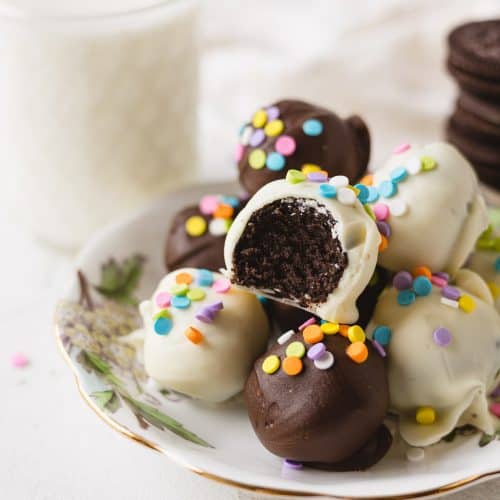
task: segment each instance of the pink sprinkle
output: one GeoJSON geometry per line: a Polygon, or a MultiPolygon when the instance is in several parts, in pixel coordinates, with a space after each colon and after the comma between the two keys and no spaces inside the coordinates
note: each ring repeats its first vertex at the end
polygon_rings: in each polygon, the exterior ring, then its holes
{"type": "Polygon", "coordinates": [[[19,353],[14,353],[11,357],[11,363],[13,367],[18,368],[22,368],[26,367],[29,363],[29,361],[27,357],[21,353],[17,352],[19,353]]]}
{"type": "Polygon", "coordinates": [[[214,282],[212,287],[216,293],[226,293],[230,290],[231,286],[230,281],[224,278],[220,278],[222,279],[219,279],[214,282]]]}
{"type": "Polygon", "coordinates": [[[402,143],[395,148],[394,147],[393,154],[400,154],[410,149],[411,145],[407,143],[402,143]]]}
{"type": "Polygon", "coordinates": [[[377,203],[373,208],[374,214],[377,220],[382,221],[386,221],[390,214],[390,210],[389,207],[385,204],[381,203],[377,203]]]}
{"type": "Polygon", "coordinates": [[[382,357],[386,357],[386,352],[382,345],[377,341],[373,339],[372,343],[374,347],[382,357]]]}
{"type": "Polygon", "coordinates": [[[309,318],[309,319],[299,326],[298,330],[301,331],[305,329],[308,326],[312,325],[316,323],[316,318],[314,317],[309,318]]]}
{"type": "Polygon", "coordinates": [[[156,304],[161,308],[166,308],[170,306],[171,300],[171,296],[169,293],[165,292],[161,292],[157,294],[156,299],[156,304]]]}
{"type": "Polygon", "coordinates": [[[207,195],[202,197],[199,204],[199,208],[202,214],[206,215],[210,215],[214,213],[218,206],[219,202],[218,197],[211,195],[207,195]]]}
{"type": "Polygon", "coordinates": [[[296,147],[296,143],[293,137],[285,135],[279,137],[275,145],[276,151],[284,156],[288,156],[292,155],[295,151],[296,147]]]}
{"type": "Polygon", "coordinates": [[[435,275],[432,275],[431,280],[430,278],[431,283],[441,288],[442,288],[448,284],[447,280],[435,275]]]}
{"type": "Polygon", "coordinates": [[[235,152],[235,159],[238,163],[242,158],[245,150],[245,147],[241,144],[237,144],[235,152]]]}
{"type": "Polygon", "coordinates": [[[491,403],[489,406],[489,411],[494,415],[499,418],[500,418],[500,403],[491,403]]]}

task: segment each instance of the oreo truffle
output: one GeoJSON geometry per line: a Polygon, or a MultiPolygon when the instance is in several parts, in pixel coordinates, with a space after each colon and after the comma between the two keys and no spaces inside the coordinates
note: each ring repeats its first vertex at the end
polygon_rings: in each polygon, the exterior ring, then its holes
{"type": "Polygon", "coordinates": [[[213,271],[217,271],[224,266],[223,248],[226,235],[233,220],[245,202],[244,198],[239,198],[235,196],[213,195],[207,195],[202,197],[198,205],[189,206],[183,209],[175,215],[168,232],[165,250],[165,264],[168,271],[172,271],[184,267],[190,267],[206,269],[213,271]]]}
{"type": "Polygon", "coordinates": [[[368,129],[363,120],[356,115],[343,119],[327,109],[300,100],[282,100],[256,111],[249,122],[242,126],[236,152],[240,183],[252,195],[267,183],[285,177],[287,171],[291,169],[311,171],[316,170],[325,170],[329,176],[345,175],[351,179],[358,179],[364,174],[369,160],[370,150],[370,137],[368,129]]]}
{"type": "MultiPolygon", "coordinates": [[[[256,362],[246,383],[244,392],[249,418],[254,430],[262,444],[273,454],[319,468],[334,470],[363,470],[373,465],[383,457],[390,447],[393,438],[383,424],[389,402],[389,396],[384,359],[365,338],[353,338],[354,344],[340,333],[334,334],[323,334],[321,328],[331,332],[325,325],[316,324],[286,339],[280,339],[256,362]],[[351,353],[364,352],[360,357],[351,353]]],[[[359,327],[354,327],[355,331],[352,335],[364,335],[359,327]]]]}

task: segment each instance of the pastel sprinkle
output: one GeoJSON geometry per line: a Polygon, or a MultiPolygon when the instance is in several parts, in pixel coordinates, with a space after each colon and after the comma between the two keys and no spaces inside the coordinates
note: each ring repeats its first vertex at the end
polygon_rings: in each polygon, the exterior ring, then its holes
{"type": "Polygon", "coordinates": [[[338,190],[337,194],[337,198],[339,202],[345,205],[353,205],[356,201],[357,197],[354,191],[346,187],[342,187],[338,190]]]}
{"type": "Polygon", "coordinates": [[[270,120],[274,120],[278,118],[279,118],[280,114],[279,108],[276,106],[270,106],[265,109],[268,119],[270,120]]]}
{"type": "Polygon", "coordinates": [[[234,156],[236,162],[239,162],[242,158],[244,154],[245,150],[245,148],[242,144],[238,143],[236,146],[234,156]]]}
{"type": "Polygon", "coordinates": [[[416,297],[415,293],[411,290],[403,290],[398,292],[397,299],[398,304],[402,306],[407,306],[413,304],[415,301],[416,297]]]}
{"type": "Polygon", "coordinates": [[[252,118],[252,125],[256,128],[261,128],[266,124],[267,120],[268,119],[267,114],[264,110],[261,109],[256,112],[255,113],[252,118]]]}
{"type": "Polygon", "coordinates": [[[305,347],[303,343],[299,341],[294,341],[287,346],[286,351],[286,355],[289,356],[298,358],[302,358],[304,355],[306,351],[305,347]]]}
{"type": "Polygon", "coordinates": [[[367,187],[364,185],[360,183],[359,183],[354,186],[358,191],[358,198],[360,202],[364,204],[368,202],[369,195],[369,191],[367,187]]]}
{"type": "Polygon", "coordinates": [[[193,288],[187,292],[187,297],[192,301],[198,301],[203,300],[206,296],[206,294],[204,290],[200,288],[193,288]]]}
{"type": "Polygon", "coordinates": [[[374,214],[377,220],[381,220],[384,221],[388,218],[390,213],[389,208],[386,204],[382,203],[376,203],[373,208],[374,214]]]}
{"type": "Polygon", "coordinates": [[[289,169],[286,175],[286,181],[292,184],[295,184],[300,183],[306,180],[306,175],[302,172],[298,170],[293,169],[289,169]]]}
{"type": "Polygon", "coordinates": [[[470,313],[474,311],[476,306],[474,299],[471,296],[467,295],[463,295],[458,299],[459,308],[466,313],[470,313]]]}
{"type": "Polygon", "coordinates": [[[427,277],[423,276],[419,276],[414,279],[413,284],[413,289],[417,296],[426,296],[430,294],[432,290],[432,283],[427,277]]]}
{"type": "Polygon", "coordinates": [[[303,368],[303,364],[300,358],[292,356],[284,359],[282,364],[283,370],[287,375],[291,376],[295,376],[301,373],[303,368]]]}
{"type": "Polygon", "coordinates": [[[300,325],[298,328],[299,331],[302,331],[307,327],[316,323],[316,318],[314,317],[310,317],[310,318],[300,325]]]}
{"type": "Polygon", "coordinates": [[[326,346],[324,343],[320,342],[320,343],[315,344],[308,349],[307,353],[307,357],[312,360],[316,360],[322,357],[323,355],[326,351],[326,346]]]}
{"type": "Polygon", "coordinates": [[[326,335],[331,335],[335,334],[339,332],[339,325],[338,323],[330,322],[326,322],[321,324],[320,328],[322,332],[326,335]]]}
{"type": "Polygon", "coordinates": [[[318,369],[322,370],[326,370],[330,368],[334,365],[334,358],[333,354],[329,351],[325,351],[320,358],[314,360],[314,366],[318,369]]]}
{"type": "Polygon", "coordinates": [[[295,333],[294,330],[288,330],[288,331],[284,333],[278,337],[277,342],[278,344],[282,345],[288,342],[295,333]]]}
{"type": "Polygon", "coordinates": [[[296,148],[296,143],[294,138],[286,135],[281,135],[277,140],[275,144],[275,148],[277,152],[285,156],[290,156],[295,152],[296,148]]]}
{"type": "Polygon", "coordinates": [[[207,195],[202,197],[199,203],[199,208],[201,213],[205,215],[211,215],[215,211],[217,207],[219,202],[218,197],[211,195],[207,195]]]}
{"type": "Polygon", "coordinates": [[[461,294],[461,293],[458,289],[448,285],[444,287],[443,287],[441,291],[441,295],[446,298],[452,300],[456,301],[460,298],[461,294]]]}
{"type": "Polygon", "coordinates": [[[377,221],[376,224],[378,229],[380,233],[381,234],[387,238],[390,238],[391,234],[391,228],[389,224],[385,221],[377,221]]]}
{"type": "Polygon", "coordinates": [[[395,288],[400,291],[410,289],[413,283],[413,278],[411,274],[407,271],[399,271],[394,277],[392,283],[395,288]]]}
{"type": "Polygon", "coordinates": [[[387,326],[384,325],[380,325],[375,328],[372,335],[374,340],[380,344],[380,345],[384,346],[388,345],[391,339],[392,333],[391,329],[387,326]]]}
{"type": "Polygon", "coordinates": [[[423,448],[415,447],[409,447],[406,451],[406,457],[408,461],[413,462],[417,462],[422,461],[425,457],[425,451],[423,448]]]}
{"type": "Polygon", "coordinates": [[[431,407],[420,407],[416,412],[415,419],[416,417],[416,422],[422,425],[430,425],[434,423],[436,419],[436,414],[435,410],[431,407]]]}
{"type": "Polygon", "coordinates": [[[272,374],[276,372],[279,368],[281,363],[280,364],[280,359],[278,356],[274,355],[270,355],[265,358],[262,364],[262,369],[265,373],[270,374],[272,374]]]}
{"type": "Polygon", "coordinates": [[[203,286],[208,287],[212,285],[213,281],[213,275],[211,271],[204,269],[199,269],[197,275],[197,283],[201,286],[203,286]]]}
{"type": "Polygon", "coordinates": [[[308,181],[313,182],[326,182],[328,181],[328,177],[326,173],[322,171],[318,171],[316,172],[312,172],[308,174],[307,173],[307,177],[308,181]]]}
{"type": "Polygon", "coordinates": [[[321,171],[321,167],[317,166],[319,165],[311,164],[303,164],[301,168],[301,170],[304,174],[308,175],[306,174],[313,172],[321,171]]]}
{"type": "Polygon", "coordinates": [[[337,175],[337,176],[332,177],[329,182],[338,189],[343,187],[347,187],[349,184],[349,179],[345,176],[341,175],[337,175]]]}
{"type": "Polygon", "coordinates": [[[264,167],[266,163],[266,155],[264,151],[260,149],[254,149],[250,154],[248,158],[248,162],[251,168],[258,170],[264,167]]]}
{"type": "Polygon", "coordinates": [[[231,285],[230,281],[224,278],[220,278],[213,283],[212,287],[215,292],[223,294],[228,292],[230,290],[231,286],[231,285]]]}
{"type": "Polygon", "coordinates": [[[351,343],[358,342],[364,342],[366,338],[365,333],[362,327],[358,325],[353,325],[348,328],[348,337],[351,342],[351,343]]]}
{"type": "Polygon", "coordinates": [[[444,305],[457,309],[458,309],[459,305],[458,301],[446,298],[447,297],[441,297],[441,298],[440,302],[444,305]]]}
{"type": "Polygon", "coordinates": [[[249,143],[250,147],[256,147],[260,145],[264,142],[265,138],[265,134],[263,130],[261,129],[256,129],[250,138],[249,143]]]}
{"type": "Polygon", "coordinates": [[[309,344],[314,344],[322,341],[324,337],[324,334],[319,325],[308,325],[303,331],[303,337],[305,342],[309,344]]]}
{"type": "Polygon", "coordinates": [[[400,198],[392,200],[388,200],[388,204],[390,211],[391,214],[397,217],[404,215],[408,210],[408,204],[402,199],[400,198]]]}
{"type": "Polygon", "coordinates": [[[172,306],[178,309],[186,309],[190,306],[191,302],[191,301],[188,297],[184,296],[176,296],[172,298],[171,302],[172,306]]]}
{"type": "Polygon", "coordinates": [[[171,331],[173,324],[172,320],[169,318],[164,317],[160,317],[155,320],[154,325],[154,330],[156,334],[161,335],[165,335],[169,333],[171,331]]]}
{"type": "Polygon", "coordinates": [[[398,167],[391,171],[390,176],[390,177],[393,182],[398,183],[403,181],[407,178],[408,174],[408,173],[405,167],[398,167]]]}
{"type": "Polygon", "coordinates": [[[303,123],[302,128],[305,134],[309,136],[316,136],[320,135],[323,131],[323,125],[319,120],[315,119],[308,119],[303,123]]]}
{"type": "Polygon", "coordinates": [[[184,333],[188,340],[189,340],[194,344],[199,344],[203,341],[204,337],[202,333],[197,329],[191,326],[186,329],[184,333]]]}
{"type": "Polygon", "coordinates": [[[380,195],[386,198],[390,198],[394,196],[397,192],[397,186],[394,182],[386,180],[387,181],[382,181],[378,187],[378,188],[380,195]]]}
{"type": "Polygon", "coordinates": [[[277,152],[271,152],[267,157],[266,161],[266,165],[269,170],[275,171],[279,171],[283,169],[285,167],[286,161],[283,155],[277,152]]]}
{"type": "Polygon", "coordinates": [[[451,341],[451,334],[449,330],[443,327],[438,327],[433,333],[433,338],[436,344],[440,346],[447,346],[451,341]]]}
{"type": "Polygon", "coordinates": [[[266,135],[270,137],[274,137],[280,135],[284,129],[284,124],[282,120],[278,119],[270,121],[267,125],[266,125],[264,130],[266,135]]]}
{"type": "Polygon", "coordinates": [[[378,249],[379,252],[381,253],[385,251],[388,247],[389,241],[388,243],[388,238],[383,235],[381,235],[380,238],[380,243],[378,249]]]}
{"type": "Polygon", "coordinates": [[[400,154],[410,149],[411,145],[407,143],[402,143],[400,144],[394,148],[393,153],[394,154],[400,154]]]}
{"type": "Polygon", "coordinates": [[[355,342],[350,344],[346,350],[346,354],[356,363],[363,363],[368,357],[368,351],[367,347],[364,342],[355,342]]]}
{"type": "Polygon", "coordinates": [[[495,416],[499,418],[500,418],[500,403],[496,402],[494,402],[489,405],[489,411],[495,416]]]}
{"type": "Polygon", "coordinates": [[[249,125],[247,125],[242,128],[240,135],[240,144],[243,146],[247,146],[249,142],[250,138],[253,133],[253,128],[249,125]]]}
{"type": "Polygon", "coordinates": [[[437,165],[437,162],[432,158],[428,156],[424,156],[421,158],[421,162],[422,170],[425,171],[429,171],[435,169],[437,165]]]}
{"type": "Polygon", "coordinates": [[[433,274],[434,276],[438,277],[447,281],[449,281],[450,277],[448,273],[442,272],[437,272],[433,274]]]}
{"type": "Polygon", "coordinates": [[[226,235],[229,229],[228,220],[226,219],[219,218],[215,218],[210,221],[209,226],[209,233],[214,236],[221,236],[226,235]]]}
{"type": "Polygon", "coordinates": [[[411,157],[407,162],[406,167],[407,171],[412,175],[416,175],[417,174],[421,171],[422,167],[422,163],[419,157],[411,157]]]}
{"type": "Polygon", "coordinates": [[[22,368],[26,367],[29,363],[29,359],[23,354],[19,352],[15,352],[17,353],[12,354],[10,359],[11,363],[11,365],[15,368],[22,368]]]}
{"type": "Polygon", "coordinates": [[[303,464],[300,462],[289,459],[285,459],[283,462],[283,466],[286,468],[293,470],[300,470],[303,468],[303,464]]]}
{"type": "Polygon", "coordinates": [[[232,217],[234,213],[234,209],[231,205],[223,203],[219,203],[216,209],[213,214],[214,219],[215,218],[228,219],[232,217]]]}
{"type": "Polygon", "coordinates": [[[372,220],[374,220],[376,219],[372,209],[368,204],[364,204],[363,207],[365,211],[372,220]]]}
{"type": "Polygon", "coordinates": [[[432,276],[431,270],[426,266],[418,266],[413,269],[412,273],[414,277],[421,276],[426,276],[429,280],[432,276]]]}
{"type": "Polygon", "coordinates": [[[447,285],[448,281],[436,275],[433,275],[430,280],[432,284],[442,288],[447,285]]]}
{"type": "Polygon", "coordinates": [[[162,309],[153,316],[153,320],[155,320],[159,318],[164,318],[171,319],[171,314],[168,309],[162,309]]]}
{"type": "Polygon", "coordinates": [[[376,349],[380,356],[384,358],[385,356],[386,358],[387,354],[384,348],[378,341],[374,340],[372,342],[373,347],[376,349]]]}
{"type": "Polygon", "coordinates": [[[496,273],[500,273],[500,257],[497,257],[494,264],[494,269],[496,273]]]}
{"type": "Polygon", "coordinates": [[[170,289],[171,294],[175,296],[182,296],[186,295],[189,289],[189,286],[185,283],[177,283],[179,284],[174,284],[170,289]]]}
{"type": "Polygon", "coordinates": [[[191,274],[186,272],[182,272],[178,274],[177,274],[175,278],[176,283],[179,284],[184,284],[189,285],[193,282],[193,278],[191,274]]]}
{"type": "Polygon", "coordinates": [[[223,196],[222,198],[222,202],[225,204],[229,205],[234,208],[236,208],[239,206],[240,202],[238,198],[234,196],[223,196]]]}
{"type": "Polygon", "coordinates": [[[223,310],[224,306],[222,301],[217,301],[205,307],[209,310],[215,312],[219,312],[217,311],[223,310]]]}
{"type": "Polygon", "coordinates": [[[366,202],[369,203],[375,203],[377,200],[378,202],[379,196],[380,196],[378,191],[375,187],[371,186],[368,186],[367,188],[368,192],[368,196],[366,202]]]}
{"type": "Polygon", "coordinates": [[[336,187],[330,184],[320,184],[319,188],[319,192],[321,196],[331,199],[336,197],[336,187]]]}
{"type": "Polygon", "coordinates": [[[170,306],[171,299],[171,295],[169,293],[165,292],[161,292],[156,295],[155,300],[157,306],[161,308],[165,308],[170,306]]]}
{"type": "Polygon", "coordinates": [[[207,228],[207,224],[204,218],[200,216],[192,216],[187,219],[185,223],[185,227],[186,233],[190,236],[195,237],[199,237],[205,233],[207,228]]]}

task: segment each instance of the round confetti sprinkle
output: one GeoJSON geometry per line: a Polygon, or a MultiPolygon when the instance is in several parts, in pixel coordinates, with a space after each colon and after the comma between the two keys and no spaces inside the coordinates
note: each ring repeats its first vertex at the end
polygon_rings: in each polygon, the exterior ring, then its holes
{"type": "Polygon", "coordinates": [[[240,141],[241,145],[246,146],[248,145],[250,138],[251,137],[253,133],[253,128],[249,125],[245,125],[242,129],[240,136],[240,141]]]}
{"type": "Polygon", "coordinates": [[[288,170],[286,176],[286,181],[292,184],[295,184],[300,183],[306,180],[306,176],[303,172],[294,169],[288,170]]]}
{"type": "Polygon", "coordinates": [[[207,228],[207,224],[204,218],[200,216],[191,216],[186,220],[185,227],[186,233],[190,236],[195,237],[199,237],[205,233],[207,228]]]}
{"type": "Polygon", "coordinates": [[[437,286],[440,288],[442,288],[447,285],[448,282],[442,278],[438,276],[434,275],[432,275],[431,280],[430,280],[432,284],[437,286]]]}
{"type": "Polygon", "coordinates": [[[235,150],[234,157],[236,162],[239,162],[242,158],[244,154],[245,150],[245,147],[241,144],[237,144],[235,150]]]}
{"type": "Polygon", "coordinates": [[[379,325],[374,330],[372,335],[374,340],[376,341],[383,346],[387,346],[389,343],[392,335],[392,331],[391,330],[388,326],[383,325],[379,325]]]}
{"type": "Polygon", "coordinates": [[[290,376],[294,376],[300,374],[303,368],[303,364],[300,358],[294,357],[286,357],[283,361],[282,366],[285,373],[290,376]]]}
{"type": "Polygon", "coordinates": [[[230,281],[224,278],[220,278],[214,282],[212,287],[215,292],[218,293],[226,293],[230,290],[231,286],[230,281]]]}
{"type": "Polygon", "coordinates": [[[264,167],[266,163],[266,155],[264,151],[260,149],[256,149],[251,152],[248,158],[248,162],[251,168],[258,170],[264,167]]]}
{"type": "Polygon", "coordinates": [[[295,333],[294,330],[288,330],[288,331],[284,333],[279,337],[278,336],[277,343],[281,345],[282,345],[288,342],[295,333]]]}
{"type": "Polygon", "coordinates": [[[408,174],[408,173],[405,167],[398,167],[391,171],[390,176],[392,181],[396,183],[402,182],[403,181],[407,178],[408,174]]]}
{"type": "Polygon", "coordinates": [[[368,186],[367,188],[368,192],[368,196],[366,202],[369,203],[375,203],[377,200],[378,202],[379,196],[380,196],[378,191],[375,187],[371,186],[368,186]]]}
{"type": "Polygon", "coordinates": [[[275,148],[277,152],[285,156],[290,156],[295,152],[296,148],[296,143],[294,138],[286,135],[282,135],[282,136],[278,138],[275,144],[275,148]]]}
{"type": "Polygon", "coordinates": [[[407,212],[408,208],[408,204],[403,200],[399,198],[392,200],[388,200],[388,204],[390,211],[391,214],[398,217],[403,215],[407,212]]]}
{"type": "Polygon", "coordinates": [[[339,333],[343,336],[347,338],[349,325],[346,325],[342,324],[340,325],[339,326],[339,333]]]}
{"type": "Polygon", "coordinates": [[[407,143],[402,143],[400,144],[394,148],[393,153],[394,154],[400,154],[410,149],[411,145],[407,143]]]}
{"type": "Polygon", "coordinates": [[[221,236],[227,234],[229,228],[227,222],[227,220],[219,218],[215,219],[212,219],[209,224],[209,233],[214,236],[221,236]]]}
{"type": "Polygon", "coordinates": [[[232,217],[234,213],[234,209],[231,205],[223,203],[220,203],[217,207],[213,214],[213,217],[216,218],[224,219],[228,219],[232,217]]]}
{"type": "Polygon", "coordinates": [[[391,234],[391,228],[389,224],[385,221],[377,221],[376,224],[378,229],[380,233],[381,234],[387,238],[390,238],[391,234]]]}
{"type": "Polygon", "coordinates": [[[490,413],[499,418],[500,418],[500,402],[493,402],[489,405],[489,409],[490,413]]]}
{"type": "Polygon", "coordinates": [[[253,127],[258,128],[263,128],[267,121],[267,114],[264,110],[260,109],[253,115],[252,119],[252,123],[253,127]]]}
{"type": "Polygon", "coordinates": [[[372,344],[373,346],[377,351],[381,357],[386,357],[386,352],[384,348],[378,341],[374,340],[373,339],[372,344]]]}
{"type": "Polygon", "coordinates": [[[376,203],[378,204],[374,205],[373,210],[375,216],[377,220],[386,221],[389,216],[390,212],[389,208],[386,204],[382,203],[376,203]]]}
{"type": "Polygon", "coordinates": [[[443,327],[438,327],[433,333],[433,338],[436,344],[440,345],[441,346],[447,346],[451,341],[451,334],[449,330],[443,327]]]}
{"type": "Polygon", "coordinates": [[[364,204],[368,202],[369,195],[369,191],[367,187],[364,185],[360,183],[359,183],[354,186],[358,191],[358,195],[357,195],[360,202],[364,204]]]}
{"type": "Polygon", "coordinates": [[[449,281],[450,277],[448,273],[442,272],[437,272],[433,274],[433,275],[447,281],[449,281]]]}
{"type": "Polygon", "coordinates": [[[314,359],[314,364],[316,368],[322,370],[326,370],[332,367],[334,363],[334,358],[333,354],[329,351],[325,351],[322,356],[318,359],[314,359]]]}
{"type": "Polygon", "coordinates": [[[413,269],[412,273],[414,277],[420,276],[424,276],[428,278],[429,280],[432,276],[432,274],[429,268],[425,266],[418,266],[413,269]]]}
{"type": "Polygon", "coordinates": [[[324,337],[324,334],[319,325],[308,325],[303,331],[303,338],[306,343],[311,344],[317,343],[322,341],[324,337]]]}
{"type": "Polygon", "coordinates": [[[199,301],[203,300],[206,296],[206,294],[204,290],[200,288],[193,288],[187,292],[187,297],[192,301],[199,301]]]}
{"type": "Polygon", "coordinates": [[[308,326],[316,324],[316,318],[314,317],[310,317],[310,318],[300,325],[298,328],[299,331],[302,331],[308,326]]]}
{"type": "Polygon", "coordinates": [[[227,205],[229,205],[234,208],[233,209],[238,207],[240,203],[237,197],[233,196],[223,196],[222,198],[222,202],[227,205]]]}
{"type": "Polygon", "coordinates": [[[166,308],[170,306],[171,299],[171,295],[169,293],[165,292],[161,292],[156,295],[155,300],[157,306],[162,308],[166,308]]]}
{"type": "Polygon", "coordinates": [[[177,296],[182,296],[186,295],[189,289],[189,286],[185,283],[180,283],[172,286],[170,290],[171,294],[177,296]]]}
{"type": "Polygon", "coordinates": [[[262,364],[262,369],[265,373],[269,374],[273,374],[274,373],[279,369],[280,365],[280,358],[275,355],[271,355],[266,357],[262,364]]]}
{"type": "Polygon", "coordinates": [[[422,168],[422,163],[419,157],[412,157],[407,161],[406,166],[406,168],[409,174],[414,175],[419,174],[422,168]]]}
{"type": "Polygon", "coordinates": [[[300,462],[289,459],[285,459],[283,462],[283,466],[286,468],[293,470],[300,470],[303,468],[303,464],[300,462]]]}
{"type": "Polygon", "coordinates": [[[452,300],[456,301],[460,298],[461,294],[461,293],[458,289],[448,285],[444,287],[443,287],[441,291],[441,295],[446,298],[452,300]]]}
{"type": "Polygon", "coordinates": [[[500,271],[500,257],[497,257],[494,264],[494,268],[495,272],[499,273],[500,271]]]}
{"type": "Polygon", "coordinates": [[[255,147],[259,146],[264,142],[265,138],[265,134],[263,130],[261,129],[256,129],[250,138],[249,143],[250,147],[255,147]]]}
{"type": "Polygon", "coordinates": [[[398,304],[402,306],[407,306],[413,304],[415,301],[416,297],[415,293],[411,290],[403,290],[399,292],[398,291],[397,300],[398,304]]]}
{"type": "Polygon", "coordinates": [[[304,355],[306,351],[305,347],[303,343],[299,341],[294,341],[287,346],[286,351],[286,355],[292,357],[302,358],[304,355]]]}
{"type": "Polygon", "coordinates": [[[388,247],[389,242],[387,237],[383,235],[381,235],[380,238],[380,243],[378,249],[379,252],[381,253],[385,251],[388,247]]]}
{"type": "Polygon", "coordinates": [[[321,171],[321,167],[317,166],[319,165],[311,164],[303,164],[301,168],[301,171],[306,175],[312,172],[316,172],[321,171]]]}
{"type": "Polygon", "coordinates": [[[416,412],[416,422],[422,425],[430,425],[434,423],[436,419],[436,414],[435,410],[431,407],[420,407],[416,412]]]}
{"type": "Polygon", "coordinates": [[[328,177],[325,171],[318,171],[316,172],[312,172],[308,174],[307,173],[307,177],[308,181],[313,182],[319,182],[323,183],[328,181],[328,177]]]}
{"type": "Polygon", "coordinates": [[[161,335],[165,335],[169,333],[171,331],[173,324],[172,320],[169,318],[164,317],[160,317],[155,320],[154,325],[154,330],[156,334],[161,335]]]}
{"type": "Polygon", "coordinates": [[[185,331],[185,335],[191,342],[195,344],[199,344],[203,341],[204,337],[202,333],[197,329],[193,327],[189,326],[185,331]]]}
{"type": "Polygon", "coordinates": [[[205,215],[211,215],[216,209],[219,203],[218,197],[211,195],[207,195],[202,197],[199,203],[199,208],[201,213],[205,215]]]}
{"type": "Polygon", "coordinates": [[[394,277],[392,283],[395,288],[400,291],[410,289],[413,283],[413,277],[409,272],[405,271],[399,271],[394,277]]]}
{"type": "Polygon", "coordinates": [[[359,183],[364,185],[368,187],[373,185],[373,174],[365,174],[367,175],[363,176],[359,182],[359,183]]]}
{"type": "Polygon", "coordinates": [[[279,153],[275,152],[271,152],[267,157],[266,161],[266,165],[268,169],[274,171],[278,171],[282,170],[285,166],[286,162],[284,156],[279,153]]]}
{"type": "Polygon", "coordinates": [[[197,275],[197,283],[201,286],[210,287],[213,283],[213,275],[211,271],[204,269],[199,269],[197,275]]]}
{"type": "Polygon", "coordinates": [[[319,189],[319,194],[324,197],[327,198],[331,199],[336,197],[336,190],[335,186],[328,184],[321,184],[318,189],[319,189]]]}
{"type": "Polygon", "coordinates": [[[458,309],[459,306],[458,301],[446,298],[442,296],[440,302],[444,305],[457,309],[458,309]]]}
{"type": "Polygon", "coordinates": [[[186,309],[190,306],[191,302],[189,298],[185,296],[176,296],[172,298],[171,303],[173,307],[180,309],[186,309]]]}
{"type": "Polygon", "coordinates": [[[189,285],[193,282],[193,278],[191,274],[186,272],[182,272],[178,274],[177,274],[175,278],[176,283],[179,284],[184,284],[189,285]]]}
{"type": "Polygon", "coordinates": [[[365,362],[368,357],[368,351],[367,347],[364,342],[355,342],[350,344],[346,350],[346,354],[356,363],[361,363],[365,362]]]}
{"type": "Polygon", "coordinates": [[[11,365],[15,368],[22,368],[26,367],[29,363],[29,361],[27,357],[23,354],[19,352],[12,354],[10,359],[11,363],[11,365]]]}
{"type": "Polygon", "coordinates": [[[424,459],[425,457],[425,452],[423,448],[413,447],[411,447],[406,450],[406,457],[408,461],[413,462],[418,462],[424,459]]]}
{"type": "Polygon", "coordinates": [[[270,106],[265,109],[267,116],[269,120],[274,120],[276,119],[280,116],[280,112],[278,107],[276,106],[270,106]]]}
{"type": "Polygon", "coordinates": [[[320,328],[323,333],[327,335],[331,335],[335,334],[339,332],[339,324],[337,323],[330,322],[326,322],[322,324],[321,324],[320,328]]]}
{"type": "Polygon", "coordinates": [[[264,131],[267,136],[271,137],[275,137],[279,135],[283,132],[284,128],[284,124],[282,120],[278,119],[269,122],[265,127],[264,131]]]}
{"type": "Polygon", "coordinates": [[[432,283],[427,277],[423,276],[419,276],[413,280],[413,289],[417,296],[426,296],[430,294],[432,290],[432,283]]]}
{"type": "Polygon", "coordinates": [[[322,356],[326,351],[326,347],[324,343],[320,342],[320,343],[315,344],[307,350],[307,357],[312,360],[316,360],[322,357],[322,356]]]}
{"type": "Polygon", "coordinates": [[[337,176],[332,177],[329,182],[338,189],[343,187],[347,187],[349,184],[349,179],[345,176],[341,175],[337,175],[337,176]]]}
{"type": "Polygon", "coordinates": [[[171,315],[168,309],[164,309],[158,312],[153,316],[153,320],[155,320],[161,317],[171,319],[171,315]]]}
{"type": "Polygon", "coordinates": [[[316,136],[320,135],[323,131],[323,125],[319,120],[315,119],[309,119],[303,122],[302,128],[305,134],[309,136],[316,136]]]}
{"type": "Polygon", "coordinates": [[[348,337],[351,342],[351,343],[358,342],[364,342],[366,338],[365,333],[362,327],[358,325],[353,325],[348,328],[348,337]]]}
{"type": "Polygon", "coordinates": [[[346,187],[341,187],[343,188],[338,189],[337,198],[339,202],[345,205],[353,205],[356,201],[357,197],[355,192],[350,189],[346,187]]]}
{"type": "Polygon", "coordinates": [[[397,192],[397,186],[394,182],[386,180],[387,181],[382,181],[378,187],[378,192],[379,190],[380,195],[386,198],[390,198],[394,196],[397,192]]]}
{"type": "Polygon", "coordinates": [[[474,299],[471,296],[467,295],[463,295],[458,299],[459,308],[463,311],[467,313],[470,313],[474,311],[476,306],[474,299]]]}
{"type": "Polygon", "coordinates": [[[423,171],[429,171],[435,169],[437,165],[436,161],[432,158],[428,156],[425,156],[421,158],[421,166],[423,171]]]}

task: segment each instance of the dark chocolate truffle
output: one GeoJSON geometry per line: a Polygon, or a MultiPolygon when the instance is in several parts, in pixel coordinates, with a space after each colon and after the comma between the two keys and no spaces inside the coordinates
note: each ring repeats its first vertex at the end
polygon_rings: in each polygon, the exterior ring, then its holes
{"type": "Polygon", "coordinates": [[[291,169],[301,170],[305,164],[327,171],[329,176],[344,175],[353,181],[359,179],[364,173],[368,163],[370,151],[370,138],[367,126],[358,115],[342,119],[329,110],[298,100],[283,100],[257,111],[250,122],[242,127],[236,155],[238,164],[240,182],[249,193],[253,194],[269,182],[285,177],[287,171],[291,169]]]}
{"type": "Polygon", "coordinates": [[[368,356],[364,362],[356,363],[346,353],[347,348],[353,344],[339,333],[334,335],[325,335],[322,341],[328,351],[333,354],[334,364],[329,368],[321,370],[307,354],[302,357],[302,371],[293,376],[285,373],[284,364],[287,349],[293,341],[305,344],[302,333],[297,333],[283,344],[276,343],[262,357],[257,360],[245,386],[245,398],[251,423],[262,444],[271,452],[281,457],[332,470],[361,470],[375,464],[388,450],[392,440],[383,423],[389,403],[388,386],[384,360],[372,346],[371,341],[365,340],[368,356]],[[272,355],[278,356],[281,366],[272,374],[265,373],[262,362],[272,355]]]}
{"type": "Polygon", "coordinates": [[[226,234],[233,220],[246,201],[235,196],[207,195],[201,199],[199,204],[187,207],[176,214],[173,219],[167,237],[165,253],[165,264],[168,271],[186,267],[192,267],[217,271],[225,266],[223,251],[226,234]]]}

